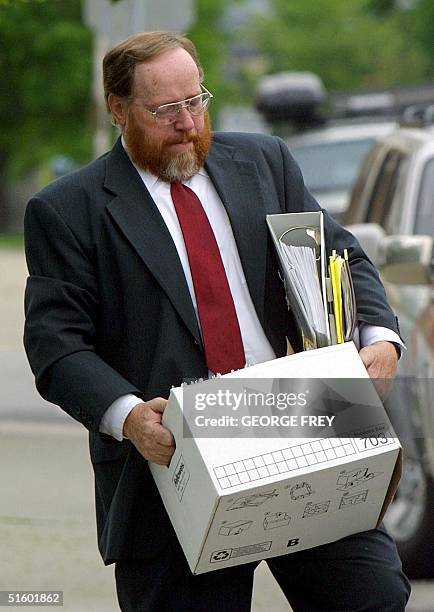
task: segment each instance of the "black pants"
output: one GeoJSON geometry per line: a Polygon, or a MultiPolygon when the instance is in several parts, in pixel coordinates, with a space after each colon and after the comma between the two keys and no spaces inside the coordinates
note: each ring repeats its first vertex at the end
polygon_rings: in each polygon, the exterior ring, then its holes
{"type": "MultiPolygon", "coordinates": [[[[383,527],[347,537],[334,543],[291,554],[273,558],[266,562],[295,612],[353,612],[357,611],[386,612],[403,612],[411,591],[409,583],[402,571],[395,544],[383,527]]],[[[116,566],[116,579],[119,602],[122,612],[249,612],[251,608],[253,573],[257,564],[248,564],[193,576],[187,564],[177,541],[173,541],[170,547],[152,560],[117,561],[116,566]]],[[[274,609],[270,601],[270,612],[274,609]]]]}

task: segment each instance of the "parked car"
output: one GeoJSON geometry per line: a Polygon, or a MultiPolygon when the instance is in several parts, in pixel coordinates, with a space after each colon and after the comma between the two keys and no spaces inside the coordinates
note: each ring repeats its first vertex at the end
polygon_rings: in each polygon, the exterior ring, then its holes
{"type": "Polygon", "coordinates": [[[368,93],[361,95],[330,95],[318,75],[307,72],[285,72],[263,76],[258,85],[256,95],[256,107],[269,125],[275,127],[279,135],[283,136],[286,128],[287,144],[301,168],[307,187],[325,209],[340,221],[348,203],[352,185],[366,155],[378,139],[396,127],[394,117],[396,113],[395,96],[388,92],[368,93]]]}
{"type": "Polygon", "coordinates": [[[351,189],[366,156],[378,140],[393,130],[396,126],[395,121],[374,121],[366,119],[361,123],[360,119],[356,122],[349,120],[345,122],[327,124],[320,129],[308,131],[288,139],[288,145],[292,154],[300,166],[308,189],[317,200],[332,216],[341,221],[349,203],[351,189]]]}
{"type": "Polygon", "coordinates": [[[434,286],[433,257],[434,225],[434,127],[425,124],[434,116],[434,106],[421,115],[417,127],[417,112],[413,117],[411,127],[404,125],[379,141],[367,158],[353,189],[349,207],[343,221],[359,239],[378,268],[384,281],[389,300],[399,319],[401,331],[407,347],[400,359],[395,387],[386,405],[404,450],[404,465],[402,479],[395,499],[387,513],[385,521],[397,542],[406,572],[411,578],[434,578],[434,286]]]}

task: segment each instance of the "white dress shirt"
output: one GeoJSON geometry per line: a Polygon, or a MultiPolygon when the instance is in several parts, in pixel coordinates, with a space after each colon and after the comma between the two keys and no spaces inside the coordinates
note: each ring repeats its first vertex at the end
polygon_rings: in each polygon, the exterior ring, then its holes
{"type": "MultiPolygon", "coordinates": [[[[202,204],[215,235],[235,306],[240,327],[246,359],[246,366],[267,361],[276,357],[259,321],[248,289],[241,262],[227,213],[206,171],[202,169],[184,184],[195,192],[202,204]]],[[[170,193],[170,185],[148,172],[136,167],[139,174],[157,206],[163,218],[175,244],[182,266],[197,318],[198,317],[196,301],[187,253],[182,233],[170,193]]],[[[119,398],[107,409],[100,423],[100,432],[111,435],[119,441],[123,439],[123,424],[130,411],[143,400],[132,394],[128,394],[119,398]]],[[[360,335],[360,346],[366,346],[380,340],[387,340],[404,347],[398,335],[390,329],[376,326],[364,325],[360,335]]]]}

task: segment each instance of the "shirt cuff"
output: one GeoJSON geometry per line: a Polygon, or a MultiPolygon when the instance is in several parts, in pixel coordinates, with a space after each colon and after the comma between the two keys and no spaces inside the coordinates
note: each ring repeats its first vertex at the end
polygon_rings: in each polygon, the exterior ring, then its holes
{"type": "Polygon", "coordinates": [[[379,341],[388,341],[394,344],[400,355],[402,350],[406,350],[406,347],[399,336],[391,329],[379,326],[367,325],[363,325],[360,330],[360,343],[361,347],[368,346],[379,341]]]}
{"type": "Polygon", "coordinates": [[[128,394],[120,397],[111,404],[104,414],[101,420],[99,430],[102,433],[110,435],[120,442],[124,439],[123,432],[123,426],[127,417],[133,408],[140,403],[143,403],[143,400],[132,394],[128,394]]]}

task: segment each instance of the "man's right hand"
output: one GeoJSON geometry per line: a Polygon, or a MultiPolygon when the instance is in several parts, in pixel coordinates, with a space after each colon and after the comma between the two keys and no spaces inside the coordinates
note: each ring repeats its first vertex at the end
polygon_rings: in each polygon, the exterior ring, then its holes
{"type": "Polygon", "coordinates": [[[170,431],[162,425],[162,414],[167,404],[167,400],[160,397],[157,397],[147,402],[141,403],[135,406],[128,415],[124,423],[123,430],[124,436],[130,439],[142,456],[147,460],[160,465],[168,465],[175,449],[174,439],[170,431]]]}

